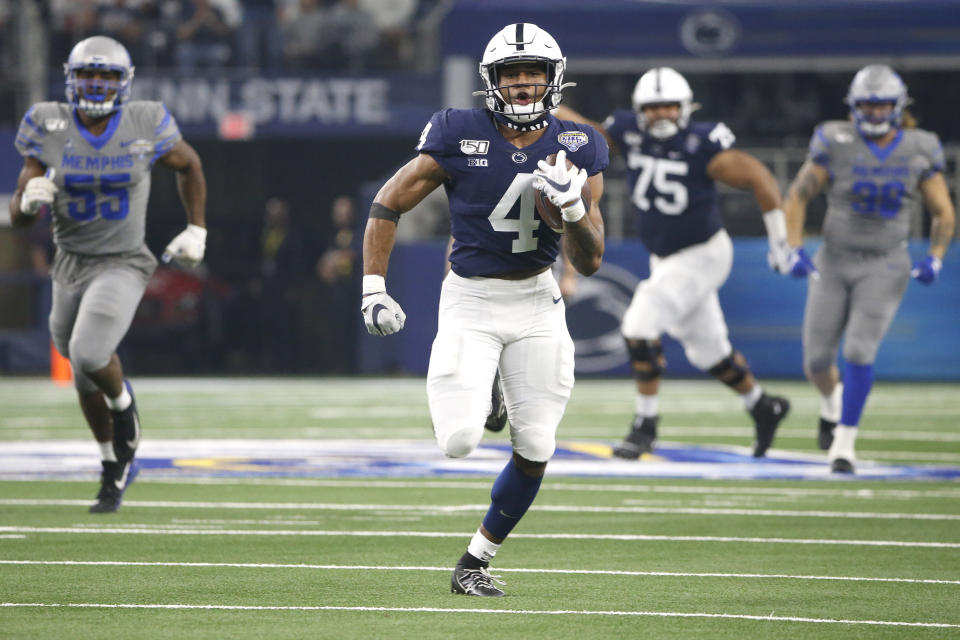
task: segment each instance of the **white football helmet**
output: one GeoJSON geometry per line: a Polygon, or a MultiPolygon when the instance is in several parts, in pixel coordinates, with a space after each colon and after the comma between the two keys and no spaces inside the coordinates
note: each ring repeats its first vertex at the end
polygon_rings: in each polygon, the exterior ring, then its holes
{"type": "Polygon", "coordinates": [[[641,76],[636,85],[632,95],[632,103],[640,130],[649,132],[654,137],[663,139],[671,137],[687,126],[691,115],[700,105],[693,102],[692,90],[683,76],[672,68],[666,67],[658,67],[648,71],[641,76]],[[676,121],[663,119],[648,123],[643,113],[643,107],[648,104],[678,103],[680,107],[680,115],[676,121]]]}
{"type": "Polygon", "coordinates": [[[866,137],[880,137],[885,135],[893,128],[901,128],[903,110],[910,102],[906,86],[898,74],[889,66],[881,64],[873,64],[863,68],[857,73],[852,81],[845,99],[858,130],[866,137]],[[880,119],[873,118],[864,113],[858,105],[863,103],[893,103],[893,109],[888,117],[880,119]]]}
{"type": "Polygon", "coordinates": [[[72,50],[64,67],[67,100],[81,111],[93,117],[104,117],[118,109],[129,96],[135,68],[125,47],[114,39],[103,36],[94,36],[78,42],[72,50]],[[77,72],[84,69],[102,69],[119,72],[120,76],[119,80],[83,79],[77,77],[77,72]]]}
{"type": "MultiPolygon", "coordinates": [[[[561,104],[561,93],[564,88],[575,85],[575,83],[563,83],[563,77],[566,67],[566,60],[554,38],[535,24],[527,23],[517,23],[506,26],[493,37],[485,48],[479,67],[479,72],[485,87],[483,91],[476,91],[473,95],[485,96],[487,108],[492,112],[502,114],[512,122],[522,125],[531,125],[561,104]],[[506,65],[524,62],[546,64],[547,80],[544,94],[540,101],[525,105],[512,105],[504,100],[499,80],[500,70],[506,65]]],[[[539,126],[529,126],[533,129],[539,126]]]]}

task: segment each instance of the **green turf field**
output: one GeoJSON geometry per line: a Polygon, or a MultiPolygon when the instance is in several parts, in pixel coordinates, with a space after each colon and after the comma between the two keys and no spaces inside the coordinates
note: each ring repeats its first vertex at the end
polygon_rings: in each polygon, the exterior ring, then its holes
{"type": "MultiPolygon", "coordinates": [[[[17,473],[15,455],[0,456],[0,638],[518,638],[960,638],[960,485],[957,481],[745,480],[547,476],[539,497],[492,564],[509,597],[491,600],[450,595],[449,573],[486,510],[492,477],[273,477],[142,472],[117,515],[90,515],[85,511],[96,491],[96,451],[91,442],[78,446],[89,456],[89,472],[62,478],[17,473]]],[[[209,441],[212,450],[229,439],[428,441],[430,432],[422,380],[402,379],[232,380],[134,380],[144,428],[144,450],[151,441],[209,441]]],[[[900,465],[960,467],[960,385],[877,385],[866,411],[857,451],[862,459],[900,465]]],[[[714,382],[666,381],[661,400],[661,438],[672,443],[749,445],[752,430],[736,398],[714,382]]],[[[13,378],[0,382],[0,451],[25,441],[51,443],[88,439],[71,390],[54,387],[48,381],[13,378]]],[[[620,438],[630,422],[631,382],[582,380],[577,385],[559,438],[609,444],[620,438]]],[[[806,385],[773,381],[766,386],[791,397],[794,407],[774,444],[775,450],[815,453],[816,396],[806,385]]],[[[56,470],[57,456],[44,463],[56,470]]]]}

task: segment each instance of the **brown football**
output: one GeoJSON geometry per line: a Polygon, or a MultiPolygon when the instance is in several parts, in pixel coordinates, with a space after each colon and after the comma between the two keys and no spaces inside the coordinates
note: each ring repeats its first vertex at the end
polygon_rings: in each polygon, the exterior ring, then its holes
{"type": "MultiPolygon", "coordinates": [[[[535,203],[535,207],[538,215],[550,228],[558,232],[562,232],[563,228],[563,222],[560,208],[555,205],[544,195],[542,191],[534,189],[535,203]]],[[[581,195],[585,206],[589,209],[592,198],[589,181],[586,181],[581,191],[581,195]]],[[[551,154],[544,159],[549,165],[554,165],[556,161],[556,154],[551,154]]],[[[566,162],[568,168],[574,165],[568,158],[566,162]]]]}

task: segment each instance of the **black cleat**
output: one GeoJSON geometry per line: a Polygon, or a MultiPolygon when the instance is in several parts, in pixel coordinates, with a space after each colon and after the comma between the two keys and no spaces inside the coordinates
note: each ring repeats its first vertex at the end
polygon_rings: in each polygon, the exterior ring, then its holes
{"type": "Polygon", "coordinates": [[[131,403],[124,411],[111,411],[114,428],[114,450],[119,462],[123,463],[132,461],[139,443],[141,432],[139,416],[131,384],[125,379],[124,383],[131,396],[131,403]]]}
{"type": "Polygon", "coordinates": [[[763,393],[750,412],[755,422],[755,437],[753,457],[763,457],[772,444],[778,425],[786,416],[790,408],[789,402],[785,397],[771,396],[763,393]]]}
{"type": "Polygon", "coordinates": [[[855,472],[854,466],[851,461],[844,458],[836,458],[831,463],[831,471],[835,473],[852,474],[855,472]]]}
{"type": "Polygon", "coordinates": [[[487,597],[501,597],[506,594],[493,583],[501,584],[505,583],[489,573],[487,567],[473,568],[468,568],[458,562],[451,576],[451,593],[474,596],[487,597]]]}
{"type": "Polygon", "coordinates": [[[96,497],[97,502],[89,508],[89,513],[112,513],[117,511],[121,504],[123,495],[138,473],[137,467],[131,462],[126,463],[102,461],[103,470],[101,474],[101,488],[96,497]]]}
{"type": "Polygon", "coordinates": [[[631,430],[620,444],[613,448],[613,455],[620,458],[632,460],[638,459],[644,453],[652,453],[656,440],[656,435],[659,415],[648,417],[636,416],[632,425],[631,430]]]}
{"type": "Polygon", "coordinates": [[[508,421],[508,416],[501,387],[499,371],[496,373],[492,388],[492,409],[485,422],[485,429],[492,432],[499,432],[503,430],[508,421]]]}
{"type": "Polygon", "coordinates": [[[818,431],[818,445],[820,450],[829,450],[833,441],[833,431],[837,424],[837,422],[828,420],[820,416],[818,431]]]}

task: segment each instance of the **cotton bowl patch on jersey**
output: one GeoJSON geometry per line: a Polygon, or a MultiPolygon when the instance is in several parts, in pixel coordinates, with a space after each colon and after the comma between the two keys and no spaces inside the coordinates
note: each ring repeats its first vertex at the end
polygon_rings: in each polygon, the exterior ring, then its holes
{"type": "Polygon", "coordinates": [[[589,137],[585,132],[579,131],[565,131],[558,134],[557,138],[559,143],[568,149],[572,153],[589,143],[589,137]]]}

